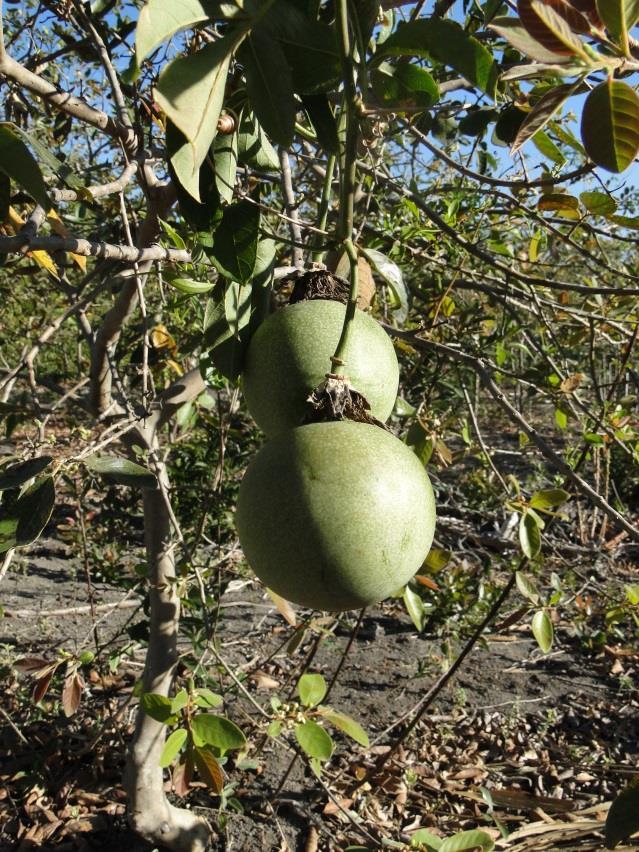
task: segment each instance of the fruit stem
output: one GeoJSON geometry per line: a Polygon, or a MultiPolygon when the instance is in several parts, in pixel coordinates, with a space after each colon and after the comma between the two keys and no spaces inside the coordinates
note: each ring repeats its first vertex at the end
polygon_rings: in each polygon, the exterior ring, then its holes
{"type": "MultiPolygon", "coordinates": [[[[319,210],[318,223],[317,227],[321,231],[325,231],[327,222],[332,190],[332,185],[336,162],[336,158],[335,154],[330,154],[326,163],[326,170],[322,189],[322,193],[319,210]]],[[[312,255],[312,261],[322,264],[325,252],[322,248],[317,248],[312,255]]]]}
{"type": "Polygon", "coordinates": [[[333,375],[344,375],[346,365],[344,357],[357,304],[358,288],[358,271],[357,252],[353,242],[354,202],[357,166],[358,123],[357,110],[357,92],[352,59],[352,49],[349,30],[348,0],[339,0],[336,21],[344,86],[343,115],[345,119],[345,133],[340,153],[340,215],[338,229],[338,237],[349,259],[350,265],[350,292],[341,335],[334,355],[331,360],[333,375]]]}

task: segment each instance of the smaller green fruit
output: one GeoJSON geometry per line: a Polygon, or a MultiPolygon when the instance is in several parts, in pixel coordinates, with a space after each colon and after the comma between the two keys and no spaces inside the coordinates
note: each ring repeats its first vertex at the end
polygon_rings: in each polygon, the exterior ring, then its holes
{"type": "Polygon", "coordinates": [[[421,566],[432,544],[435,522],[435,505],[431,485],[422,464],[403,442],[377,426],[349,421],[308,424],[279,434],[262,448],[247,470],[239,491],[236,520],[240,541],[251,568],[268,587],[288,600],[310,608],[334,611],[359,608],[381,601],[405,585],[421,566]]]}
{"type": "MultiPolygon", "coordinates": [[[[311,300],[290,305],[273,313],[259,326],[252,338],[246,355],[242,384],[247,407],[259,427],[270,437],[301,424],[309,409],[306,400],[331,369],[331,359],[340,338],[345,316],[345,305],[329,300],[311,300]]],[[[372,416],[384,422],[390,415],[396,398],[399,379],[399,368],[392,342],[376,321],[357,309],[344,360],[346,364],[345,373],[353,387],[365,396],[371,407],[372,416]]]]}

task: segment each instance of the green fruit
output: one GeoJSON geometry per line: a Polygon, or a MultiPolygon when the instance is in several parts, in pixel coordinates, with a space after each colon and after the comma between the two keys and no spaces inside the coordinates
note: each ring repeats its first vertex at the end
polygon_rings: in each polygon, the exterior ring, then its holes
{"type": "Polygon", "coordinates": [[[406,584],[420,567],[431,546],[435,523],[435,503],[428,475],[414,453],[397,438],[376,426],[348,421],[309,424],[280,434],[264,446],[247,469],[239,493],[235,523],[247,560],[259,578],[270,588],[289,601],[311,608],[335,611],[358,608],[383,600],[406,584]]]}
{"type": "MultiPolygon", "coordinates": [[[[246,356],[242,384],[247,406],[258,426],[269,436],[299,425],[309,410],[306,399],[332,368],[330,359],[338,344],[344,320],[345,306],[339,302],[327,300],[311,300],[290,305],[269,316],[258,328],[251,340],[246,356]]],[[[385,421],[392,411],[398,390],[399,370],[394,348],[388,336],[370,316],[357,310],[345,359],[345,372],[352,386],[366,397],[371,407],[371,412],[379,421],[385,421]]]]}

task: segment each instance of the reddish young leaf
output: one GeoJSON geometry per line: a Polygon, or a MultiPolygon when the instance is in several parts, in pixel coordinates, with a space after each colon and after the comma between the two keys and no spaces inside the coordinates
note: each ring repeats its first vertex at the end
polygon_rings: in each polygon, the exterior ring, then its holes
{"type": "Polygon", "coordinates": [[[84,682],[80,674],[75,672],[68,675],[65,679],[62,695],[62,705],[65,716],[70,717],[76,713],[80,704],[84,682]]]}
{"type": "Polygon", "coordinates": [[[415,580],[420,584],[432,590],[437,591],[439,590],[439,585],[429,577],[422,575],[415,575],[415,580]]]}
{"type": "Polygon", "coordinates": [[[189,751],[181,756],[174,768],[172,779],[173,788],[177,796],[184,797],[188,793],[192,778],[194,766],[192,753],[189,751]]]}
{"type": "MultiPolygon", "coordinates": [[[[533,4],[536,0],[518,0],[517,5],[519,16],[525,28],[533,38],[549,50],[559,55],[570,56],[580,52],[570,45],[573,41],[568,33],[587,33],[590,29],[589,22],[578,10],[564,0],[545,0],[541,3],[535,5],[551,8],[566,25],[567,33],[559,33],[556,26],[550,26],[533,4]]],[[[580,41],[574,36],[575,42],[580,41]]]]}
{"type": "Polygon", "coordinates": [[[49,671],[36,680],[32,694],[32,699],[35,704],[39,703],[45,695],[49,687],[55,668],[49,671]]]}
{"type": "Polygon", "coordinates": [[[195,764],[200,776],[204,782],[218,794],[221,793],[224,786],[224,777],[222,769],[220,765],[210,750],[204,747],[200,748],[195,747],[194,754],[195,764]]]}
{"type": "Polygon", "coordinates": [[[37,672],[45,669],[51,664],[46,660],[39,657],[24,657],[14,663],[14,667],[19,671],[27,673],[32,672],[37,672]]]}

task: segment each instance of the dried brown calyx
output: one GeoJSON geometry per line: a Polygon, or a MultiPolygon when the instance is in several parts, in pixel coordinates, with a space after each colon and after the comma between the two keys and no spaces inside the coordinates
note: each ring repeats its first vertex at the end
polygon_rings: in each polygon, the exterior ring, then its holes
{"type": "Polygon", "coordinates": [[[375,425],[387,431],[388,427],[370,413],[370,406],[366,398],[358,391],[350,385],[347,377],[334,374],[327,374],[326,378],[311,394],[307,400],[310,409],[303,423],[326,422],[348,420],[375,425]]]}
{"type": "Polygon", "coordinates": [[[348,281],[325,269],[317,268],[305,272],[295,280],[293,290],[289,299],[290,304],[305,301],[320,299],[337,301],[346,304],[349,299],[350,286],[348,281]]]}

